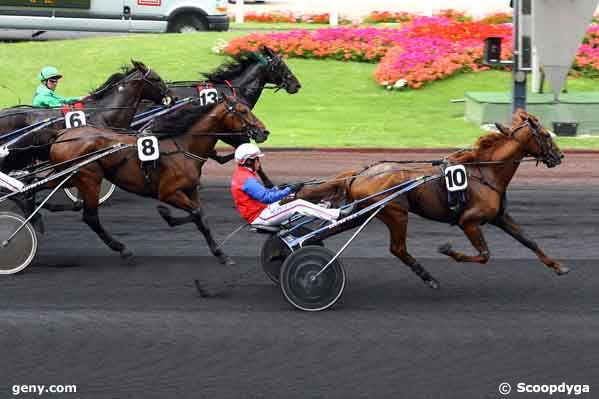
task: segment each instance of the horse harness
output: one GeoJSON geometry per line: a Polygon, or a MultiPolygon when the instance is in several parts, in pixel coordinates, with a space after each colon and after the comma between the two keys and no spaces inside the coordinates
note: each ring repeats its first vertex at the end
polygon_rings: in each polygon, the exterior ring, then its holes
{"type": "MultiPolygon", "coordinates": [[[[457,224],[461,215],[466,208],[469,199],[468,190],[466,189],[459,191],[452,192],[448,190],[445,183],[445,179],[439,179],[440,189],[446,193],[447,206],[451,214],[451,225],[457,224]]],[[[506,193],[499,190],[487,179],[484,173],[480,162],[476,162],[471,166],[475,166],[478,171],[478,175],[473,174],[470,168],[467,169],[467,176],[477,181],[481,184],[488,187],[499,195],[501,199],[499,214],[504,212],[506,205],[506,193]]],[[[364,167],[358,172],[351,176],[347,186],[347,191],[349,192],[355,180],[368,170],[373,167],[382,163],[391,162],[397,163],[397,161],[379,161],[364,167]]],[[[446,159],[436,161],[432,163],[439,166],[441,176],[445,176],[446,169],[453,165],[446,159]]],[[[420,163],[418,160],[416,163],[420,163]]]]}

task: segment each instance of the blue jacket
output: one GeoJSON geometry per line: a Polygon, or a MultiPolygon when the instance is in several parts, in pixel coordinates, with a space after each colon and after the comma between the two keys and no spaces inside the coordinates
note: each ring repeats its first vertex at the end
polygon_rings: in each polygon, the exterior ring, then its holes
{"type": "Polygon", "coordinates": [[[256,200],[262,203],[267,204],[271,204],[276,202],[286,197],[292,193],[292,189],[288,187],[283,189],[273,188],[267,189],[254,178],[250,177],[251,178],[246,179],[242,186],[242,190],[251,197],[256,200]]]}
{"type": "Polygon", "coordinates": [[[232,177],[231,186],[231,190],[234,202],[239,212],[248,222],[252,222],[267,206],[267,204],[271,204],[280,200],[292,193],[291,187],[280,190],[275,188],[267,189],[257,181],[255,173],[246,167],[238,166],[232,177]]]}

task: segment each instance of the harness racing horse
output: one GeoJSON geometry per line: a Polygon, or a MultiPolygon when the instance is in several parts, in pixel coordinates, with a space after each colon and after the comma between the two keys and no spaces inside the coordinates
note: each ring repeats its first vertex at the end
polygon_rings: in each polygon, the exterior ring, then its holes
{"type": "MultiPolygon", "coordinates": [[[[220,96],[224,94],[236,96],[252,109],[255,107],[266,85],[274,85],[277,91],[284,88],[289,94],[296,94],[302,86],[281,57],[271,49],[263,46],[258,53],[244,53],[235,57],[231,61],[224,64],[211,73],[204,73],[205,81],[183,82],[172,82],[168,87],[177,99],[193,97],[197,97],[202,89],[215,88],[220,96]]],[[[221,137],[222,141],[236,148],[247,141],[247,137],[237,136],[221,137]]],[[[209,157],[222,164],[228,162],[234,158],[234,154],[220,156],[215,153],[209,157]]],[[[258,174],[266,186],[273,187],[272,183],[263,171],[259,169],[258,174]]]]}
{"type": "Polygon", "coordinates": [[[240,135],[249,136],[258,142],[264,142],[269,133],[261,122],[250,111],[248,107],[226,95],[223,100],[201,111],[190,112],[191,126],[183,135],[164,137],[160,142],[160,157],[155,168],[149,170],[140,166],[136,145],[137,137],[109,129],[84,127],[66,130],[51,148],[50,158],[55,163],[61,162],[94,152],[118,143],[131,145],[131,147],[101,159],[97,163],[84,167],[68,183],[78,188],[84,203],[83,220],[111,249],[120,253],[122,257],[129,257],[131,253],[124,244],[113,238],[101,225],[98,214],[98,204],[101,180],[105,178],[121,188],[132,193],[153,198],[187,212],[190,216],[183,218],[173,218],[167,207],[159,207],[160,213],[171,227],[193,221],[203,234],[213,254],[223,263],[230,265],[234,264],[233,260],[224,253],[213,238],[202,207],[197,188],[200,179],[201,167],[219,139],[224,135],[240,135]]]}
{"type": "MultiPolygon", "coordinates": [[[[107,81],[91,93],[89,99],[83,100],[83,107],[90,109],[87,119],[88,124],[121,128],[128,128],[135,114],[136,109],[142,99],[146,99],[156,103],[170,103],[171,95],[166,84],[158,74],[140,62],[132,61],[133,67],[122,73],[116,73],[109,77],[107,81]]],[[[4,143],[8,150],[18,149],[10,152],[8,156],[0,159],[0,171],[5,172],[21,169],[30,165],[37,159],[43,161],[48,160],[49,145],[59,132],[65,128],[65,121],[58,121],[38,131],[23,134],[4,143]],[[20,150],[29,147],[28,151],[20,150]]],[[[49,109],[25,107],[15,107],[0,111],[0,136],[34,124],[48,118],[57,118],[62,117],[62,108],[49,109]]]]}
{"type": "MultiPolygon", "coordinates": [[[[456,219],[448,204],[448,197],[444,179],[433,180],[408,192],[386,206],[377,216],[389,229],[391,238],[390,251],[432,288],[439,288],[439,283],[408,251],[406,243],[408,211],[428,219],[445,223],[457,223],[479,254],[472,256],[455,251],[450,244],[441,245],[439,251],[459,262],[470,262],[487,263],[490,258],[490,253],[480,226],[489,223],[496,226],[533,251],[543,263],[559,275],[566,274],[570,270],[546,255],[535,242],[528,238],[505,209],[505,197],[506,189],[524,157],[532,156],[550,168],[560,165],[563,155],[548,132],[540,124],[537,118],[519,109],[513,116],[514,127],[510,128],[497,124],[500,133],[491,133],[479,138],[472,150],[466,150],[455,153],[446,158],[448,165],[463,164],[468,174],[467,200],[461,213],[456,219]]],[[[312,201],[328,198],[337,202],[358,200],[373,195],[376,197],[359,205],[363,208],[379,199],[376,194],[384,190],[419,176],[440,174],[436,167],[415,168],[411,170],[392,162],[382,162],[361,170],[348,171],[337,176],[334,180],[315,187],[307,187],[300,191],[299,197],[312,201]]],[[[341,229],[346,230],[356,225],[359,221],[341,229]]]]}

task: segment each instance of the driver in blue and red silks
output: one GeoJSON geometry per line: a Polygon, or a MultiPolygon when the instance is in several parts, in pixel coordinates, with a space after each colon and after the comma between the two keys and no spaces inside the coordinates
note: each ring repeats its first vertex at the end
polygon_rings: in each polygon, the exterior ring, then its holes
{"type": "Polygon", "coordinates": [[[238,164],[237,168],[233,175],[231,185],[232,196],[238,211],[247,222],[253,225],[277,226],[282,222],[297,213],[307,216],[311,216],[326,220],[333,221],[346,216],[353,211],[353,206],[342,210],[322,207],[301,199],[296,199],[285,204],[280,204],[279,201],[298,191],[303,187],[303,183],[297,183],[282,189],[276,188],[266,189],[257,179],[256,172],[260,167],[260,158],[265,156],[256,145],[248,143],[238,147],[235,152],[235,158],[238,164]]]}

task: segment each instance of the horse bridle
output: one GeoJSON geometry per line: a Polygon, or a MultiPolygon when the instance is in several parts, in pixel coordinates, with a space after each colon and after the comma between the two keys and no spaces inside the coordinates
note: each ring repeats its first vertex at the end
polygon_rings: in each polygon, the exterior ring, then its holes
{"type": "Polygon", "coordinates": [[[142,77],[142,80],[152,86],[156,83],[158,89],[162,98],[163,105],[168,106],[172,105],[172,98],[169,94],[169,89],[166,83],[159,78],[151,78],[153,72],[151,68],[147,68],[147,70],[142,77]]]}
{"type": "Polygon", "coordinates": [[[513,129],[511,133],[508,137],[516,141],[524,151],[526,148],[526,144],[516,137],[516,133],[525,127],[528,127],[532,133],[534,139],[542,154],[542,161],[551,163],[555,161],[554,157],[551,153],[551,148],[547,140],[542,138],[540,133],[539,128],[536,124],[532,123],[527,119],[520,125],[513,129]]]}
{"type": "Polygon", "coordinates": [[[248,137],[255,140],[257,133],[258,125],[252,121],[251,121],[244,115],[236,109],[237,104],[242,102],[236,98],[232,103],[223,98],[223,100],[227,114],[232,114],[239,118],[242,124],[241,129],[243,131],[247,134],[248,137]]]}
{"type": "Polygon", "coordinates": [[[287,90],[289,85],[290,75],[285,73],[281,70],[284,63],[280,56],[276,55],[269,55],[265,57],[267,64],[266,68],[269,72],[273,74],[280,79],[280,83],[276,84],[274,87],[276,92],[284,88],[287,90]]]}

